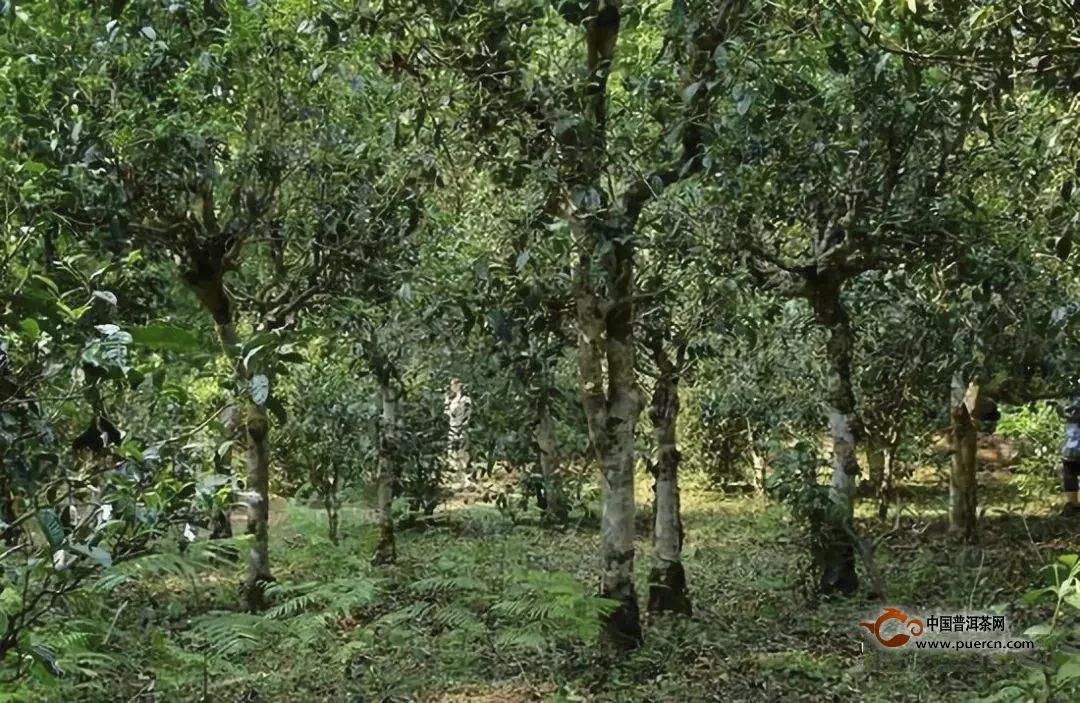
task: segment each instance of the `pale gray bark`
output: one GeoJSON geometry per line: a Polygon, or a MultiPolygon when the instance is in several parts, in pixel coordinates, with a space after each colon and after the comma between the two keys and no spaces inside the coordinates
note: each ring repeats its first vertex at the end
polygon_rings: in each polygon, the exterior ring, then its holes
{"type": "Polygon", "coordinates": [[[826,593],[838,591],[847,594],[854,592],[858,584],[855,568],[854,500],[859,468],[856,452],[856,440],[860,431],[851,381],[851,364],[855,338],[837,286],[820,286],[810,298],[816,321],[827,331],[826,354],[827,367],[826,408],[832,442],[833,466],[829,494],[836,508],[827,522],[823,540],[821,592],[826,593]]]}
{"type": "Polygon", "coordinates": [[[757,488],[766,504],[768,503],[767,483],[768,461],[763,443],[760,451],[758,450],[759,441],[748,418],[747,420],[747,440],[750,456],[755,478],[757,482],[757,488]]]}
{"type": "MultiPolygon", "coordinates": [[[[243,427],[246,437],[246,459],[248,484],[246,494],[246,531],[252,538],[248,561],[248,571],[245,583],[245,599],[249,610],[257,611],[266,608],[264,590],[266,583],[273,580],[269,559],[269,479],[270,465],[269,423],[266,408],[246,402],[246,418],[234,424],[236,428],[243,427]]],[[[245,393],[249,379],[239,362],[240,341],[230,311],[227,299],[218,295],[208,295],[204,289],[199,296],[204,302],[218,300],[218,307],[211,310],[223,349],[235,366],[235,378],[240,391],[245,393]]],[[[214,518],[218,523],[228,519],[227,515],[214,518]]]]}
{"type": "Polygon", "coordinates": [[[247,450],[248,483],[247,500],[247,533],[252,536],[246,584],[246,598],[249,609],[256,611],[265,608],[264,587],[272,578],[269,559],[269,454],[268,425],[266,411],[263,407],[251,403],[246,424],[248,445],[247,450]]]}
{"type": "Polygon", "coordinates": [[[655,487],[654,532],[653,536],[654,560],[649,582],[648,610],[653,613],[670,612],[690,615],[692,610],[687,590],[685,572],[681,559],[683,538],[678,481],[678,470],[681,459],[676,440],[676,422],[679,410],[678,389],[679,376],[677,370],[664,351],[661,342],[657,341],[653,346],[653,353],[660,371],[654,390],[649,416],[652,424],[656,455],[654,463],[655,487]]]}
{"type": "MultiPolygon", "coordinates": [[[[225,539],[233,537],[231,517],[231,505],[235,497],[230,493],[228,506],[222,509],[215,510],[211,518],[211,539],[225,539]]],[[[216,328],[222,348],[227,357],[235,364],[240,342],[234,324],[230,321],[224,321],[216,323],[216,328]]],[[[222,418],[227,438],[235,440],[239,437],[241,425],[238,410],[234,405],[225,409],[222,413],[222,418]]],[[[225,466],[221,467],[226,470],[229,481],[233,482],[231,470],[233,449],[229,448],[228,452],[229,456],[223,457],[225,466]]],[[[215,318],[220,316],[216,313],[215,318]]]]}
{"type": "Polygon", "coordinates": [[[591,441],[601,465],[602,512],[601,517],[601,594],[618,601],[619,605],[606,621],[606,635],[615,644],[626,647],[636,646],[642,639],[636,592],[634,585],[634,428],[640,409],[640,401],[635,386],[631,291],[633,284],[632,260],[628,243],[612,245],[622,256],[622,265],[607,273],[614,284],[604,302],[615,307],[603,315],[600,301],[589,279],[588,257],[575,270],[575,292],[579,336],[578,361],[583,402],[591,441]]]}

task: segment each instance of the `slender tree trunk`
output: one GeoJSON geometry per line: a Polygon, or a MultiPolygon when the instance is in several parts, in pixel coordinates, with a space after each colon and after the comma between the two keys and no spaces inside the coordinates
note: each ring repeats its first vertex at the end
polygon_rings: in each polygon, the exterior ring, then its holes
{"type": "Polygon", "coordinates": [[[692,611],[681,554],[684,533],[681,518],[678,479],[678,469],[681,457],[676,445],[676,421],[679,409],[678,391],[679,373],[662,348],[662,343],[657,342],[652,351],[661,371],[654,389],[649,415],[653,428],[653,435],[657,453],[655,479],[654,544],[654,561],[649,580],[648,612],[653,613],[672,612],[689,616],[692,611]]]}
{"type": "Polygon", "coordinates": [[[851,368],[854,340],[849,318],[843,306],[838,286],[818,288],[810,299],[817,323],[827,330],[826,357],[828,370],[826,400],[826,407],[833,448],[833,467],[830,494],[835,509],[824,520],[820,560],[822,569],[820,589],[823,594],[838,592],[851,595],[859,585],[855,569],[854,496],[859,469],[856,453],[856,442],[860,429],[851,382],[851,368]]]}
{"type": "Polygon", "coordinates": [[[895,442],[890,442],[885,447],[883,451],[883,481],[876,497],[878,502],[877,512],[879,519],[885,519],[888,514],[888,504],[893,495],[895,465],[896,459],[897,447],[895,442]]]}
{"type": "MultiPolygon", "coordinates": [[[[220,285],[206,285],[201,288],[195,287],[200,300],[208,307],[213,317],[220,344],[225,355],[234,365],[238,365],[238,356],[240,349],[240,341],[233,322],[231,305],[220,285]],[[212,292],[220,290],[219,295],[212,292]]],[[[211,539],[233,538],[233,533],[230,514],[231,507],[215,511],[211,518],[211,539]]],[[[237,439],[243,428],[243,423],[240,408],[233,406],[226,409],[225,427],[230,439],[237,439]]],[[[240,367],[236,366],[236,379],[242,388],[248,379],[242,377],[240,367]]],[[[230,448],[225,467],[229,470],[230,484],[232,480],[231,467],[232,449],[230,448]]],[[[228,505],[232,506],[235,498],[230,491],[228,505]]]]}
{"type": "Polygon", "coordinates": [[[609,240],[611,251],[604,258],[604,271],[607,282],[605,299],[599,298],[590,279],[590,256],[584,255],[575,272],[575,293],[579,338],[578,359],[583,401],[590,437],[601,466],[602,513],[601,518],[601,548],[602,558],[601,595],[617,601],[618,605],[606,618],[605,631],[608,641],[619,647],[634,648],[642,641],[639,609],[634,582],[634,428],[641,407],[635,384],[632,293],[633,289],[633,259],[630,237],[609,240]]]}
{"type": "Polygon", "coordinates": [[[339,514],[335,499],[328,493],[324,498],[324,509],[327,515],[328,521],[328,537],[333,544],[337,545],[340,539],[339,514]]]}
{"type": "Polygon", "coordinates": [[[379,381],[382,412],[380,423],[377,486],[377,508],[380,538],[371,560],[376,565],[396,562],[396,548],[392,507],[398,449],[397,445],[398,395],[389,374],[381,374],[379,381]]]}
{"type": "Polygon", "coordinates": [[[884,482],[885,476],[885,459],[886,451],[885,444],[877,435],[871,434],[866,452],[868,472],[868,478],[864,495],[872,496],[878,494],[884,482]]]}
{"type": "Polygon", "coordinates": [[[10,488],[8,470],[0,466],[0,517],[7,526],[0,537],[4,544],[8,546],[14,546],[18,544],[20,539],[20,533],[18,528],[14,526],[17,520],[14,495],[10,488]]]}
{"type": "Polygon", "coordinates": [[[247,501],[247,533],[252,536],[246,585],[246,596],[248,608],[253,611],[263,610],[266,604],[264,590],[267,583],[273,580],[270,569],[269,556],[269,475],[270,450],[268,436],[269,428],[265,409],[252,403],[246,423],[248,445],[247,450],[248,486],[247,501]]]}
{"type": "Polygon", "coordinates": [[[340,537],[340,507],[341,503],[339,493],[339,471],[336,463],[324,483],[322,488],[324,509],[328,519],[328,537],[333,544],[338,545],[340,537]]]}
{"type": "Polygon", "coordinates": [[[749,419],[747,419],[747,435],[749,451],[756,481],[758,482],[757,488],[764,502],[768,504],[767,479],[767,474],[768,460],[765,453],[766,449],[763,445],[762,451],[758,451],[758,439],[754,432],[749,419]]]}
{"type": "Polygon", "coordinates": [[[557,455],[553,421],[550,408],[547,402],[542,402],[538,409],[538,416],[534,436],[537,447],[543,485],[544,504],[543,508],[545,520],[557,524],[564,523],[568,517],[568,512],[557,455]]]}
{"type": "MultiPolygon", "coordinates": [[[[235,426],[244,428],[247,442],[246,459],[248,477],[247,496],[247,533],[252,536],[245,588],[245,599],[248,609],[256,612],[266,607],[264,588],[272,579],[269,560],[269,466],[270,459],[269,424],[266,409],[247,401],[246,418],[235,426]]],[[[202,304],[212,315],[224,351],[235,366],[235,377],[239,392],[246,392],[249,379],[238,359],[240,343],[232,317],[231,305],[219,272],[216,276],[202,281],[190,275],[185,277],[202,304]]]]}
{"type": "Polygon", "coordinates": [[[973,382],[965,388],[961,379],[957,377],[953,382],[951,418],[952,465],[950,475],[949,514],[950,529],[966,540],[975,538],[977,522],[977,487],[976,472],[977,432],[971,414],[978,397],[979,387],[973,382]]]}

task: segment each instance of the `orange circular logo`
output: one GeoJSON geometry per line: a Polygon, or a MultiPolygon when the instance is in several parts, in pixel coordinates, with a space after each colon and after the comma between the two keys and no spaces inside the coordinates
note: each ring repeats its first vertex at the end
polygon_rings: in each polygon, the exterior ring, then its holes
{"type": "Polygon", "coordinates": [[[861,627],[866,628],[877,640],[883,647],[894,648],[905,645],[911,638],[920,636],[924,631],[924,625],[921,619],[909,616],[895,608],[886,608],[882,615],[878,617],[876,621],[859,623],[861,627]],[[905,632],[896,633],[887,639],[883,638],[882,633],[885,625],[894,620],[904,625],[905,632]]]}

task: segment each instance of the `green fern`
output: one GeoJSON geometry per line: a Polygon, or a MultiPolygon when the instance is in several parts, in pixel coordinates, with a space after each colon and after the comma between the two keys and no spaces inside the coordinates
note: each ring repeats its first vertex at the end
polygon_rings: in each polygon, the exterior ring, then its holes
{"type": "Polygon", "coordinates": [[[325,619],[344,617],[375,602],[378,591],[378,582],[372,579],[356,578],[345,578],[321,584],[311,582],[294,585],[275,584],[266,590],[271,597],[284,599],[265,613],[268,619],[286,619],[316,609],[320,612],[319,616],[325,619]]]}
{"type": "Polygon", "coordinates": [[[215,612],[193,619],[191,633],[208,651],[213,657],[228,658],[256,648],[259,643],[262,632],[260,626],[266,621],[263,616],[245,613],[215,612]]]}
{"type": "Polygon", "coordinates": [[[599,634],[601,617],[614,607],[615,602],[588,594],[571,574],[559,572],[529,571],[522,573],[519,578],[489,610],[497,622],[499,633],[498,639],[503,646],[511,648],[532,648],[554,640],[571,638],[586,641],[594,640],[599,634]]]}
{"type": "Polygon", "coordinates": [[[211,570],[224,567],[232,568],[232,563],[222,554],[222,546],[229,544],[239,548],[240,543],[249,539],[245,536],[234,540],[221,540],[192,544],[185,554],[168,551],[156,552],[118,563],[104,570],[93,586],[94,591],[100,593],[109,593],[128,581],[167,577],[176,577],[191,581],[193,587],[197,587],[199,574],[211,570]]]}
{"type": "Polygon", "coordinates": [[[418,594],[443,596],[468,592],[482,592],[488,588],[484,582],[474,577],[468,576],[451,576],[441,575],[423,579],[413,582],[410,586],[410,590],[418,594]]]}

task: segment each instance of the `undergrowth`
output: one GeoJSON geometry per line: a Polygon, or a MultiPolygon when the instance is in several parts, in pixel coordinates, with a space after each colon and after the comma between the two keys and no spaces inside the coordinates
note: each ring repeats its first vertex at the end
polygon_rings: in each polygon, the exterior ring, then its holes
{"type": "MultiPolygon", "coordinates": [[[[268,590],[273,606],[261,615],[240,612],[241,568],[204,549],[143,559],[108,577],[95,592],[68,604],[66,615],[41,632],[41,644],[54,653],[59,676],[40,671],[28,685],[2,693],[1,701],[109,701],[116,700],[215,701],[523,700],[828,700],[959,700],[988,694],[1043,664],[1039,657],[881,653],[866,647],[856,624],[882,606],[864,596],[812,605],[803,594],[800,532],[786,510],[754,496],[726,498],[696,487],[684,490],[685,562],[695,609],[694,619],[654,618],[647,625],[645,646],[626,658],[597,647],[598,617],[609,604],[594,596],[598,537],[591,524],[562,531],[542,529],[534,515],[522,514],[515,521],[486,506],[447,511],[399,535],[399,563],[391,567],[372,567],[366,562],[374,537],[359,511],[344,509],[341,544],[330,544],[317,511],[291,504],[273,539],[276,583],[268,590]]],[[[939,531],[937,503],[913,504],[898,525],[864,520],[863,530],[885,534],[877,556],[889,586],[888,602],[926,609],[1007,606],[1017,632],[1048,617],[1045,608],[1024,604],[1022,596],[1050,556],[1064,547],[1063,525],[1051,518],[985,519],[982,545],[957,545],[939,531]]],[[[639,594],[647,589],[647,531],[639,534],[639,594]]]]}

